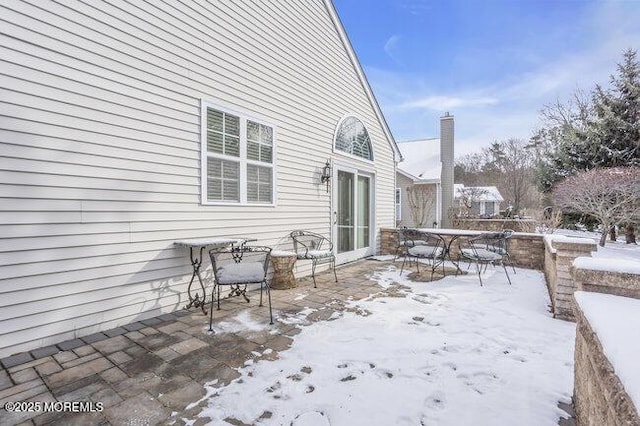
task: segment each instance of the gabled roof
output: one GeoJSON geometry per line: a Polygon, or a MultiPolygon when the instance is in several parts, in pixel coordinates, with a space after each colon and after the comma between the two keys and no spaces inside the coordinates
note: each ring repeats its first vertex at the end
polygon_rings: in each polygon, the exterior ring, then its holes
{"type": "Polygon", "coordinates": [[[440,138],[431,138],[425,139],[402,142],[397,144],[405,160],[398,165],[398,170],[412,178],[417,182],[423,181],[434,182],[439,182],[441,178],[442,165],[440,157],[440,138]]]}
{"type": "Polygon", "coordinates": [[[488,186],[466,187],[462,184],[454,184],[454,199],[459,199],[461,195],[462,189],[476,189],[476,201],[502,202],[504,199],[497,188],[498,187],[492,186],[488,186]]]}
{"type": "Polygon", "coordinates": [[[392,134],[366,77],[355,52],[350,42],[345,30],[334,6],[332,0],[324,0],[324,4],[341,39],[347,53],[350,59],[375,113],[390,143],[391,148],[394,153],[396,162],[402,161],[403,157],[392,134]]]}

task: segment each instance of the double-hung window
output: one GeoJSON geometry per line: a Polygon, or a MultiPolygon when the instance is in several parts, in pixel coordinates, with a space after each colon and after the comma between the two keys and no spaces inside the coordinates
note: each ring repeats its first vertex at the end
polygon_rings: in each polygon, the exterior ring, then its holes
{"type": "Polygon", "coordinates": [[[263,204],[270,205],[275,203],[275,171],[274,167],[275,147],[275,131],[274,127],[256,119],[203,102],[202,113],[203,126],[202,149],[202,204],[263,204]]]}

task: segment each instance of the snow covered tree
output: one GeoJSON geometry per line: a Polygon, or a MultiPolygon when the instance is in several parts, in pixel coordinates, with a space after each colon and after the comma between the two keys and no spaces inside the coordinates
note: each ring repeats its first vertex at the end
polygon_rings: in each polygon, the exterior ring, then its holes
{"type": "Polygon", "coordinates": [[[612,168],[601,168],[579,173],[566,179],[554,187],[553,196],[556,205],[570,213],[586,214],[598,220],[601,226],[602,235],[599,244],[604,247],[608,232],[613,226],[640,220],[640,167],[614,167],[612,168]]]}
{"type": "Polygon", "coordinates": [[[531,145],[539,151],[537,177],[540,188],[544,191],[551,191],[554,184],[571,175],[598,167],[640,166],[640,63],[635,50],[627,50],[623,56],[623,62],[618,65],[618,74],[610,76],[610,87],[606,89],[597,84],[589,97],[578,90],[567,104],[559,102],[544,107],[540,113],[545,124],[531,139],[531,145]]]}
{"type": "Polygon", "coordinates": [[[592,143],[597,149],[594,161],[596,167],[635,166],[640,166],[640,63],[637,58],[637,51],[629,50],[624,53],[624,62],[618,65],[618,76],[611,76],[611,89],[606,90],[597,84],[593,94],[593,105],[595,116],[595,120],[589,139],[600,144],[592,143]]]}
{"type": "MultiPolygon", "coordinates": [[[[631,49],[624,52],[622,63],[618,64],[617,74],[610,77],[610,87],[606,89],[597,84],[588,99],[582,92],[577,92],[567,104],[557,103],[543,108],[541,112],[546,125],[537,132],[531,140],[531,144],[538,152],[537,180],[539,188],[544,192],[550,192],[556,183],[579,172],[599,168],[623,166],[640,166],[640,63],[637,58],[637,51],[631,49]]],[[[635,242],[634,221],[622,224],[626,229],[627,243],[635,242]]]]}

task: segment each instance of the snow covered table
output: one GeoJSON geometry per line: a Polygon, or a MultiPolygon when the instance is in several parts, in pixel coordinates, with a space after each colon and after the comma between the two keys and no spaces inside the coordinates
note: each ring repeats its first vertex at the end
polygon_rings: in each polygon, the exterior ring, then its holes
{"type": "Polygon", "coordinates": [[[270,287],[274,289],[289,289],[297,286],[297,284],[293,271],[297,258],[296,252],[286,251],[279,251],[275,250],[271,252],[271,260],[273,267],[273,275],[271,285],[270,287]]]}
{"type": "Polygon", "coordinates": [[[225,247],[231,245],[242,245],[249,241],[256,241],[255,239],[243,238],[221,238],[209,238],[187,239],[175,241],[174,245],[180,247],[188,247],[190,251],[190,258],[193,269],[192,276],[187,291],[189,302],[184,308],[187,309],[194,307],[200,307],[205,315],[207,315],[206,306],[206,293],[204,283],[200,272],[205,248],[209,246],[213,248],[218,247],[225,247]],[[198,278],[202,292],[202,297],[201,299],[197,291],[193,297],[191,294],[191,287],[196,276],[198,278]],[[200,250],[199,257],[194,254],[194,248],[200,250]]]}

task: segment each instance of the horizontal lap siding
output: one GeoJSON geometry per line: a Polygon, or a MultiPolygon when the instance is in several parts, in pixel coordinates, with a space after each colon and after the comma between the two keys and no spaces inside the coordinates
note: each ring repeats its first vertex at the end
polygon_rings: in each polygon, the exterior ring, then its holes
{"type": "Polygon", "coordinates": [[[269,2],[242,1],[210,3],[202,0],[136,2],[113,0],[98,3],[73,0],[54,2],[0,0],[0,351],[0,357],[184,307],[191,272],[187,249],[174,249],[173,240],[211,236],[254,236],[263,244],[274,245],[291,229],[304,228],[330,234],[330,198],[319,181],[320,167],[332,156],[332,140],[336,124],[346,113],[360,117],[369,130],[376,159],[376,228],[393,225],[393,159],[389,142],[325,7],[319,0],[302,4],[293,0],[269,2]],[[200,102],[202,98],[272,121],[277,127],[277,206],[204,206],[200,204],[200,102]]]}

